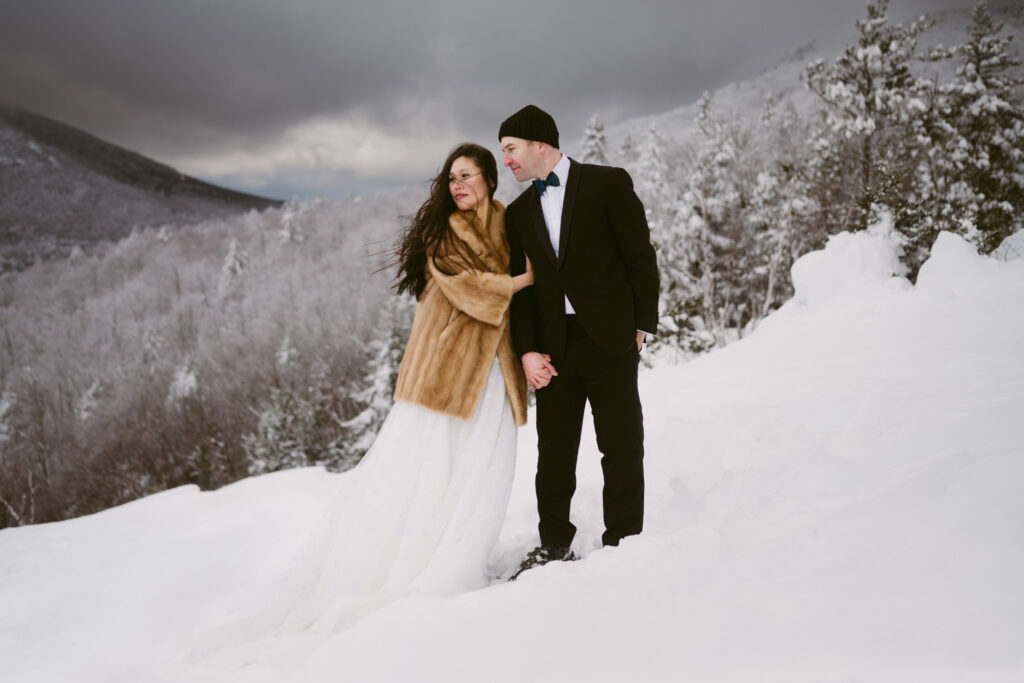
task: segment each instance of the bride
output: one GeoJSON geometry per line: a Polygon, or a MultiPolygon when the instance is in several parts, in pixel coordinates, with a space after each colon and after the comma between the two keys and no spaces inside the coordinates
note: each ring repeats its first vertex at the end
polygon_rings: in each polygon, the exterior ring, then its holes
{"type": "Polygon", "coordinates": [[[509,306],[513,293],[533,284],[533,270],[512,278],[508,273],[509,249],[505,233],[503,205],[492,198],[498,179],[495,159],[488,149],[468,142],[453,149],[432,185],[429,198],[419,209],[397,247],[397,290],[415,295],[418,300],[413,326],[400,368],[393,407],[372,446],[358,466],[348,475],[319,541],[318,575],[306,577],[312,588],[290,610],[279,627],[286,631],[306,629],[333,634],[392,599],[410,594],[450,594],[485,586],[487,557],[503,526],[514,474],[517,428],[526,421],[526,380],[509,335],[509,306]]]}

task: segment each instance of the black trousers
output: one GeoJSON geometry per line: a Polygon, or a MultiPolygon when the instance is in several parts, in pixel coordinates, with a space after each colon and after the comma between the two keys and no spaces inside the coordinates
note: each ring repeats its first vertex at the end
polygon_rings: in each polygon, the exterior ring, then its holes
{"type": "Polygon", "coordinates": [[[543,545],[567,547],[572,543],[576,528],[569,520],[570,505],[576,486],[576,468],[585,404],[590,401],[604,478],[603,499],[605,529],[602,540],[605,545],[617,545],[621,538],[641,532],[643,523],[644,491],[643,460],[643,420],[637,385],[639,354],[635,346],[623,354],[611,355],[596,346],[573,316],[567,316],[567,342],[564,358],[552,360],[559,374],[545,387],[537,391],[538,469],[535,482],[538,504],[540,537],[543,545]]]}

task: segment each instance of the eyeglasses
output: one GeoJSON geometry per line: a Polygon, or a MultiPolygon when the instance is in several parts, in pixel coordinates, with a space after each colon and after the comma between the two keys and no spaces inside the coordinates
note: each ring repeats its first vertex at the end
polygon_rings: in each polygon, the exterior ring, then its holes
{"type": "Polygon", "coordinates": [[[453,184],[457,183],[464,184],[471,178],[482,173],[482,171],[478,171],[474,173],[465,172],[457,176],[453,175],[449,175],[449,183],[453,184]]]}

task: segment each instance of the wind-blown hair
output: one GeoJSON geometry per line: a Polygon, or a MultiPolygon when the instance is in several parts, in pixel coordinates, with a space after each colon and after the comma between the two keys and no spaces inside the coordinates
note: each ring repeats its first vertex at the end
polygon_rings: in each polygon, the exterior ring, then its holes
{"type": "Polygon", "coordinates": [[[450,192],[449,177],[453,163],[460,157],[470,158],[481,170],[489,192],[488,201],[493,197],[498,181],[496,160],[488,149],[473,143],[462,143],[451,151],[439,173],[432,182],[429,196],[411,220],[409,227],[401,237],[394,253],[394,258],[398,265],[394,283],[398,293],[409,292],[419,299],[426,285],[426,268],[428,255],[432,256],[438,245],[450,239],[449,216],[458,209],[450,192]]]}

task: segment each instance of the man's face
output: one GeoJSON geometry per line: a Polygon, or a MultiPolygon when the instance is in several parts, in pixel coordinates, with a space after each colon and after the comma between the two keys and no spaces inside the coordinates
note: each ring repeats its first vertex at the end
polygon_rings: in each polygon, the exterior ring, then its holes
{"type": "Polygon", "coordinates": [[[511,170],[518,181],[522,182],[539,177],[543,171],[541,164],[540,143],[510,136],[501,137],[500,144],[503,154],[503,164],[511,170]]]}

